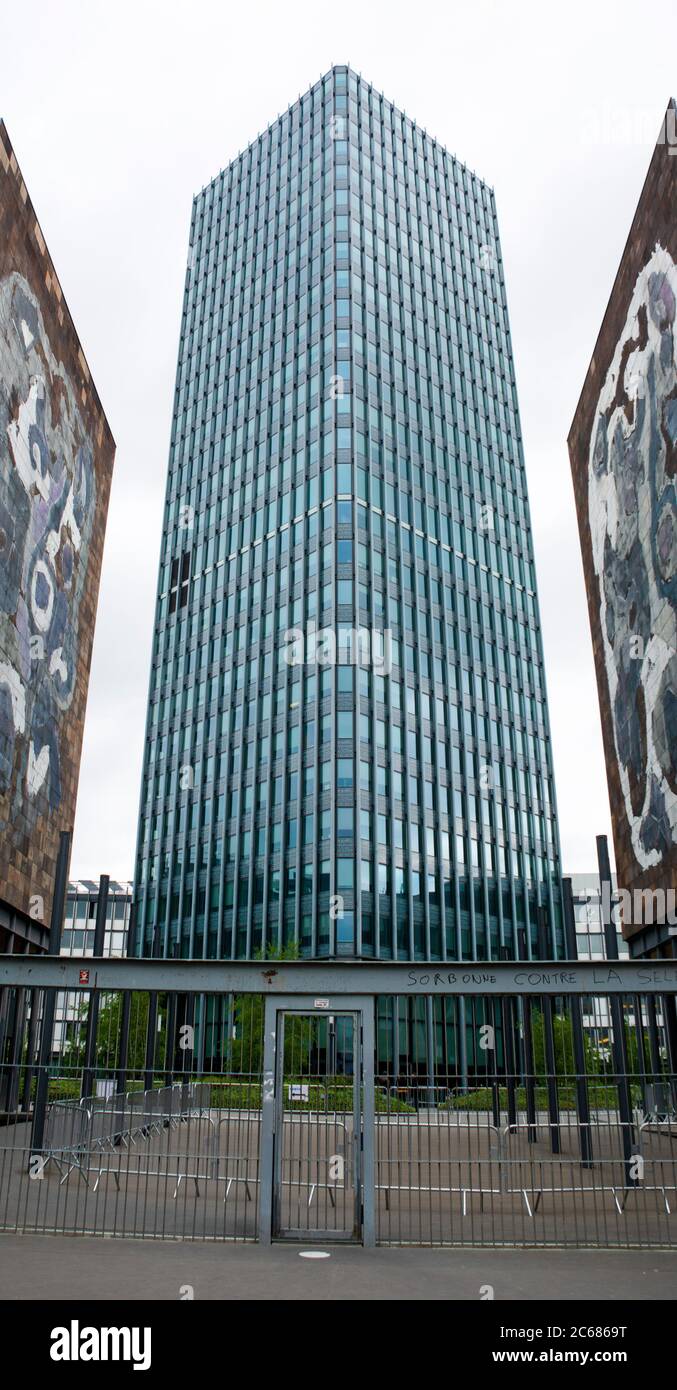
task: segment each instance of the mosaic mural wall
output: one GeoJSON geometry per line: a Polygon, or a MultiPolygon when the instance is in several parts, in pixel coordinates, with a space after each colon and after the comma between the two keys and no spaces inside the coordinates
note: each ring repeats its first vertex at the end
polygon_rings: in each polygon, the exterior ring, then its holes
{"type": "Polygon", "coordinates": [[[653,158],[573,424],[569,441],[597,671],[619,882],[623,888],[674,888],[677,884],[677,152],[666,136],[671,124],[668,118],[653,158]]]}
{"type": "Polygon", "coordinates": [[[677,513],[674,501],[677,454],[677,345],[675,320],[677,269],[668,251],[658,246],[638,278],[624,327],[598,401],[589,454],[588,509],[594,568],[599,584],[605,672],[611,700],[615,751],[634,856],[642,869],[661,864],[677,840],[677,743],[674,738],[677,703],[677,513]]]}
{"type": "Polygon", "coordinates": [[[48,922],[59,832],[73,827],[85,706],[114,444],[4,126],[0,125],[0,901],[36,919],[48,922]]]}

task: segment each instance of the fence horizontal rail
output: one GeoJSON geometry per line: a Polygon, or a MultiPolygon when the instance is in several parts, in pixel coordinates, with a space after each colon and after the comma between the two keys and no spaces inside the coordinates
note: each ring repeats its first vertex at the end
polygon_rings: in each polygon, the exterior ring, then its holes
{"type": "Polygon", "coordinates": [[[272,993],[323,996],[331,1007],[339,1008],[341,995],[424,995],[498,996],[510,994],[563,995],[610,995],[656,991],[677,994],[677,960],[593,962],[490,962],[457,964],[434,962],[412,965],[385,961],[332,961],[330,965],[302,960],[274,962],[140,958],[112,958],[0,955],[0,985],[68,990],[146,990],[203,993],[272,993]]]}

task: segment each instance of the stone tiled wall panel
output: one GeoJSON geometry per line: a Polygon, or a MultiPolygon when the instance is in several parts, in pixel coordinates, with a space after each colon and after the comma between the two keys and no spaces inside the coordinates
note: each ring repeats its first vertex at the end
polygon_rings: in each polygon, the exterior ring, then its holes
{"type": "MultiPolygon", "coordinates": [[[[677,288],[677,124],[672,101],[654,152],[569,435],[569,446],[597,677],[619,886],[627,890],[677,888],[677,605],[677,513],[675,509],[677,401],[675,292],[677,288]],[[629,646],[633,632],[642,645],[629,646]]],[[[626,934],[639,928],[635,921],[626,934]]]]}
{"type": "Polygon", "coordinates": [[[48,921],[60,831],[73,827],[102,555],[115,445],[5,127],[0,121],[0,899],[21,913],[48,921]]]}

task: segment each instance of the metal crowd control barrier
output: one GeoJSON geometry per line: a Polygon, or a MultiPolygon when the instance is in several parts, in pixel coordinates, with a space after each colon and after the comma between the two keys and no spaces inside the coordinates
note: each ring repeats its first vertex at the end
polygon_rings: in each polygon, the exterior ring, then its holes
{"type": "MultiPolygon", "coordinates": [[[[43,1151],[44,1167],[51,1161],[58,1167],[64,1182],[73,1169],[77,1169],[84,1182],[89,1182],[85,1169],[96,1155],[111,1154],[122,1147],[128,1148],[196,1118],[207,1121],[202,1109],[209,1096],[209,1084],[190,1082],[99,1099],[91,1098],[77,1102],[52,1102],[47,1109],[43,1151]]],[[[102,1172],[111,1171],[120,1185],[114,1168],[100,1164],[94,1191],[97,1190],[102,1172]]],[[[177,1175],[179,1182],[186,1176],[198,1178],[200,1173],[181,1172],[177,1175]]]]}
{"type": "MultiPolygon", "coordinates": [[[[644,1153],[643,1135],[652,1133],[655,1122],[648,1118],[624,1126],[614,1114],[613,1126],[595,1119],[585,1123],[576,1120],[576,1130],[587,1129],[590,1139],[590,1151],[598,1156],[591,1160],[593,1179],[590,1183],[552,1184],[546,1186],[542,1180],[543,1170],[563,1161],[544,1158],[534,1159],[528,1155],[510,1155],[510,1139],[524,1137],[533,1143],[533,1131],[549,1131],[550,1119],[544,1115],[531,1122],[506,1123],[499,1132],[499,1152],[498,1161],[501,1178],[500,1190],[507,1195],[521,1194],[529,1217],[534,1216],[545,1196],[560,1196],[574,1193],[580,1196],[594,1196],[605,1192],[610,1193],[618,1213],[622,1215],[631,1192],[661,1193],[667,1215],[672,1213],[667,1193],[677,1193],[677,1180],[670,1183],[645,1181],[646,1166],[662,1161],[644,1153]],[[599,1136],[609,1139],[611,1130],[621,1136],[627,1132],[632,1152],[631,1160],[637,1171],[637,1178],[630,1186],[625,1178],[623,1182],[594,1182],[594,1175],[598,1169],[603,1176],[605,1167],[624,1167],[625,1160],[620,1156],[619,1146],[610,1145],[610,1152],[603,1154],[599,1136]],[[531,1174],[537,1168],[542,1181],[512,1186],[509,1180],[510,1168],[527,1166],[531,1174]]],[[[677,1128],[669,1137],[677,1138],[677,1128]]]]}
{"type": "Polygon", "coordinates": [[[667,1083],[650,1083],[645,1086],[644,1095],[647,1123],[673,1125],[677,1126],[677,1111],[675,1107],[672,1089],[667,1083]]]}
{"type": "MultiPolygon", "coordinates": [[[[177,1179],[172,1197],[177,1197],[181,1183],[186,1179],[191,1179],[199,1193],[199,1180],[214,1177],[216,1163],[216,1126],[208,1113],[209,1083],[189,1082],[127,1094],[122,1105],[112,1100],[97,1108],[92,1117],[90,1152],[112,1153],[114,1149],[137,1147],[142,1140],[147,1141],[182,1129],[182,1142],[177,1153],[172,1152],[171,1147],[154,1154],[148,1153],[146,1165],[135,1168],[126,1163],[125,1174],[148,1175],[150,1158],[157,1163],[158,1174],[163,1166],[163,1176],[177,1179]],[[203,1142],[205,1125],[209,1136],[203,1153],[203,1142]],[[176,1160],[172,1169],[168,1159],[176,1160]]],[[[119,1167],[100,1164],[94,1189],[96,1192],[103,1172],[111,1172],[119,1189],[119,1167]]]]}
{"type": "MultiPolygon", "coordinates": [[[[377,1179],[375,1191],[384,1193],[386,1211],[391,1211],[391,1193],[400,1192],[411,1194],[460,1195],[463,1217],[467,1214],[468,1198],[477,1195],[482,1209],[485,1197],[501,1195],[502,1187],[479,1185],[472,1182],[453,1184],[423,1184],[419,1181],[415,1184],[394,1182],[388,1177],[385,1183],[377,1179]]],[[[414,1115],[391,1114],[376,1114],[377,1138],[377,1169],[380,1174],[381,1167],[402,1166],[403,1160],[399,1153],[393,1157],[385,1156],[379,1152],[378,1141],[382,1133],[382,1127],[411,1128],[417,1137],[425,1129],[444,1133],[447,1129],[446,1117],[426,1115],[422,1105],[414,1115]]],[[[498,1164],[499,1179],[502,1172],[502,1151],[503,1131],[492,1122],[475,1119],[472,1128],[474,1134],[486,1133],[488,1139],[495,1142],[495,1152],[483,1161],[487,1164],[498,1164]]],[[[427,1160],[418,1156],[412,1161],[420,1168],[427,1160]]],[[[404,1088],[392,1088],[401,1094],[404,1088]]],[[[461,1118],[460,1114],[455,1117],[457,1121],[461,1118]]]]}
{"type": "Polygon", "coordinates": [[[247,1202],[253,1202],[252,1188],[256,1188],[259,1182],[260,1120],[259,1112],[234,1110],[217,1120],[217,1177],[225,1181],[226,1187],[224,1203],[228,1200],[231,1190],[243,1185],[247,1202]],[[225,1156],[222,1158],[222,1130],[225,1130],[225,1156]],[[235,1128],[235,1143],[231,1144],[231,1133],[235,1128]]]}
{"type": "Polygon", "coordinates": [[[44,1148],[42,1155],[44,1170],[49,1162],[53,1162],[61,1174],[61,1183],[65,1182],[71,1172],[75,1168],[86,1183],[84,1164],[88,1153],[89,1137],[89,1112],[80,1106],[65,1102],[54,1102],[48,1107],[45,1125],[44,1148]]]}

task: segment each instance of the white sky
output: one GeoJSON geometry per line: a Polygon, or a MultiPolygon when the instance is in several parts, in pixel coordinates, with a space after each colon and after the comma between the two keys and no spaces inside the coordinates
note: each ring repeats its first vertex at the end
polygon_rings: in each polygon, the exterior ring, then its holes
{"type": "Polygon", "coordinates": [[[31,0],[3,8],[0,106],[117,443],[71,863],[73,877],[132,877],[155,589],[182,296],[192,196],[333,63],[347,62],[496,189],[523,429],[542,615],[564,868],[571,873],[594,867],[596,833],[611,833],[599,717],[566,438],[667,101],[676,90],[677,12],[673,1],[572,0],[558,13],[541,3],[367,0],[224,3],[129,0],[31,0]]]}

